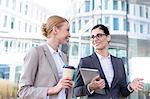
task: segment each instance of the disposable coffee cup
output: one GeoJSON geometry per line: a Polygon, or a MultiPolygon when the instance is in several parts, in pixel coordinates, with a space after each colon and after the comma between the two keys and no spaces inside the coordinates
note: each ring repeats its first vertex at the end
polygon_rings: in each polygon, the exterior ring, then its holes
{"type": "Polygon", "coordinates": [[[72,81],[74,73],[75,69],[73,66],[66,66],[64,67],[63,68],[63,79],[71,79],[72,81]]]}

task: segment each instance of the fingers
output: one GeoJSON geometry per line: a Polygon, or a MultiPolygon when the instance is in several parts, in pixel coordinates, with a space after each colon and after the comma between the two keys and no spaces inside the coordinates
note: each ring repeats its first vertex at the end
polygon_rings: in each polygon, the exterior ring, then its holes
{"type": "Polygon", "coordinates": [[[65,79],[63,83],[64,87],[67,88],[72,88],[73,82],[71,80],[65,79]]]}
{"type": "Polygon", "coordinates": [[[72,80],[68,79],[62,79],[59,81],[59,85],[63,88],[72,88],[73,83],[72,80]]]}
{"type": "Polygon", "coordinates": [[[99,86],[98,85],[99,89],[101,89],[105,88],[105,83],[104,79],[101,79],[98,84],[99,86]]]}
{"type": "Polygon", "coordinates": [[[99,79],[98,81],[95,79],[99,77],[95,77],[91,83],[90,82],[89,86],[91,90],[101,89],[105,88],[105,80],[103,79],[99,79]]]}
{"type": "Polygon", "coordinates": [[[100,80],[100,76],[99,75],[95,76],[92,80],[93,81],[99,81],[100,80]]]}
{"type": "Polygon", "coordinates": [[[144,83],[140,81],[143,81],[145,79],[141,78],[137,78],[133,80],[134,81],[130,83],[130,87],[135,91],[137,91],[135,92],[143,90],[144,86],[144,83]]]}
{"type": "Polygon", "coordinates": [[[145,79],[141,78],[137,78],[132,81],[143,81],[145,79]]]}

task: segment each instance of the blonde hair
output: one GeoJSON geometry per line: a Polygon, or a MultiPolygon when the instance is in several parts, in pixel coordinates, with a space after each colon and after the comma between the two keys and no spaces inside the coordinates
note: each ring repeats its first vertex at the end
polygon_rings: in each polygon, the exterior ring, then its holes
{"type": "Polygon", "coordinates": [[[53,15],[55,16],[50,16],[47,21],[47,23],[43,23],[41,28],[42,32],[42,33],[45,37],[49,37],[48,36],[51,32],[54,26],[59,27],[61,27],[61,23],[66,22],[64,21],[68,22],[67,19],[64,18],[59,16],[53,15]]]}

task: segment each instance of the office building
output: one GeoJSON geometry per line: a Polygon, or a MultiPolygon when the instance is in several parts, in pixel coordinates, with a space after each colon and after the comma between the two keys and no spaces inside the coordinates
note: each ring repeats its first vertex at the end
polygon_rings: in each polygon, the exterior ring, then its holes
{"type": "Polygon", "coordinates": [[[40,29],[42,22],[46,22],[45,21],[51,14],[49,10],[35,3],[34,3],[30,0],[0,0],[0,76],[5,79],[18,82],[22,68],[23,59],[24,55],[29,48],[37,46],[41,44],[45,39],[42,35],[40,29]]]}

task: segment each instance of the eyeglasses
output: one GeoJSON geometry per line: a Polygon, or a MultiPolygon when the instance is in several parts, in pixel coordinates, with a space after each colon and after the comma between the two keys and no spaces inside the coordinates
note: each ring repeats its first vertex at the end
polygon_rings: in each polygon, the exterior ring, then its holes
{"type": "Polygon", "coordinates": [[[101,38],[105,35],[107,34],[98,33],[98,34],[94,36],[95,35],[91,35],[91,37],[89,38],[94,39],[96,37],[97,38],[101,38]]]}

